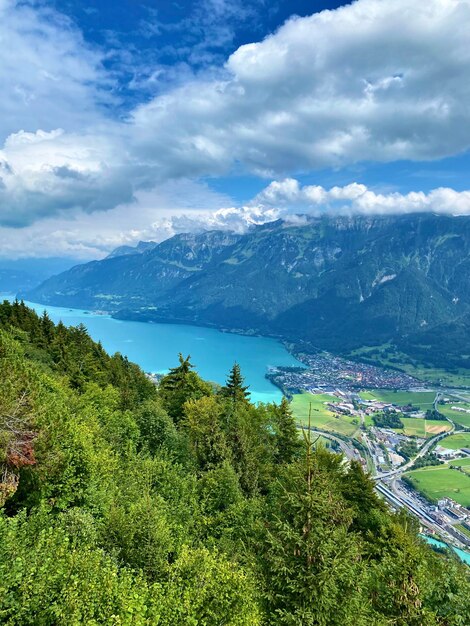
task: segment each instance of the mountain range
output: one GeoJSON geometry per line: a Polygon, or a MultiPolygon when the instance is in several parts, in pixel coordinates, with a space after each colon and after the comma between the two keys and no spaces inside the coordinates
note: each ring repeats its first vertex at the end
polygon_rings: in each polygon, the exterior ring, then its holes
{"type": "Polygon", "coordinates": [[[38,287],[21,295],[30,300],[47,304],[109,311],[123,319],[188,323],[213,326],[224,329],[277,336],[304,345],[347,354],[364,346],[396,345],[404,353],[419,354],[433,365],[466,366],[470,347],[470,216],[454,217],[430,214],[414,214],[398,216],[344,216],[300,217],[294,221],[280,220],[255,227],[243,235],[220,231],[177,235],[160,243],[141,242],[137,249],[119,249],[103,260],[79,265],[47,280],[38,287]]]}

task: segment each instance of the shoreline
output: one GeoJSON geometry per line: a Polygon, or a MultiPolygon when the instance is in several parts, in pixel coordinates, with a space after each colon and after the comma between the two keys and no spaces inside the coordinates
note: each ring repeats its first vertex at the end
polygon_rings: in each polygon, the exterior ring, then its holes
{"type": "MultiPolygon", "coordinates": [[[[325,355],[331,360],[340,359],[346,362],[355,363],[362,368],[368,366],[386,373],[394,372],[399,375],[413,379],[417,385],[428,385],[434,388],[446,389],[451,388],[464,391],[470,389],[470,385],[451,385],[410,374],[405,368],[379,363],[372,363],[367,359],[362,359],[354,355],[347,355],[335,353],[322,349],[305,340],[292,338],[280,333],[274,333],[262,328],[250,328],[230,327],[211,322],[180,317],[157,315],[150,317],[144,314],[127,309],[112,311],[90,307],[78,309],[74,306],[39,302],[34,304],[81,311],[86,315],[108,316],[115,320],[146,323],[147,324],[161,324],[189,326],[211,329],[223,333],[249,337],[267,338],[279,342],[285,349],[306,371],[310,368],[305,359],[319,355],[325,355]]],[[[297,387],[290,389],[276,380],[271,371],[266,371],[264,377],[287,397],[300,391],[297,387]]],[[[377,389],[382,387],[374,384],[368,385],[357,384],[356,388],[377,389]]],[[[409,389],[412,384],[395,387],[399,389],[409,389]]],[[[14,294],[4,294],[13,298],[18,296],[14,294]]],[[[279,366],[279,370],[286,370],[286,366],[279,366]]]]}

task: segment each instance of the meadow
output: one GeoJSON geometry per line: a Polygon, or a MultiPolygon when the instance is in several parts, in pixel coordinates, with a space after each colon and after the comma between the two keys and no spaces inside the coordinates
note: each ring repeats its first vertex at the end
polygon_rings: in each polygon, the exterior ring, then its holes
{"type": "Polygon", "coordinates": [[[453,461],[444,465],[438,466],[433,466],[415,470],[405,474],[412,482],[414,487],[429,499],[435,502],[440,499],[446,497],[451,498],[466,507],[470,507],[470,458],[457,461],[453,461]],[[464,472],[455,469],[451,469],[451,465],[458,465],[464,467],[464,472]]]}
{"type": "MultiPolygon", "coordinates": [[[[452,409],[452,402],[451,404],[439,405],[439,411],[444,415],[456,423],[464,427],[470,428],[470,413],[466,413],[452,409]]],[[[470,405],[462,402],[454,404],[457,406],[468,409],[470,410],[470,405]]]]}
{"type": "Polygon", "coordinates": [[[291,402],[291,407],[296,421],[304,425],[308,424],[310,405],[311,407],[311,426],[333,432],[348,436],[353,436],[358,428],[359,424],[353,423],[352,419],[359,419],[341,415],[336,415],[329,409],[325,403],[330,402],[338,402],[338,397],[327,394],[319,394],[303,393],[294,395],[291,402]]]}
{"type": "Polygon", "coordinates": [[[462,448],[470,448],[470,432],[465,432],[461,433],[458,433],[445,438],[438,444],[445,448],[455,450],[462,448]]]}
{"type": "Polygon", "coordinates": [[[382,390],[374,390],[370,391],[360,392],[360,397],[365,400],[372,400],[374,399],[386,403],[390,403],[399,406],[405,406],[410,404],[419,408],[424,411],[428,409],[432,409],[436,394],[434,391],[404,391],[382,390]]]}

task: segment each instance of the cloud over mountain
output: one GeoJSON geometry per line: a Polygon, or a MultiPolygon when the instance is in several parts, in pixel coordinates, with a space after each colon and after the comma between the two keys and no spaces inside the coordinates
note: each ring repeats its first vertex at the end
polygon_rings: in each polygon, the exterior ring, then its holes
{"type": "MultiPolygon", "coordinates": [[[[10,86],[0,101],[0,225],[20,228],[45,219],[81,216],[131,205],[139,195],[166,185],[168,181],[243,172],[282,180],[272,184],[245,209],[230,209],[211,218],[215,223],[247,222],[258,204],[277,214],[291,212],[295,206],[316,211],[330,206],[359,212],[436,211],[467,213],[468,193],[445,188],[426,194],[378,194],[355,183],[341,188],[296,187],[294,175],[324,167],[340,167],[361,161],[430,160],[460,153],[470,148],[470,0],[431,0],[416,5],[403,0],[359,0],[341,8],[287,21],[280,29],[262,41],[239,47],[222,66],[208,68],[179,85],[149,99],[127,112],[122,112],[113,73],[106,69],[105,51],[86,43],[77,27],[61,14],[41,4],[0,0],[1,82],[10,86]]],[[[139,203],[134,203],[135,211],[129,211],[127,230],[132,230],[139,203]]]]}
{"type": "Polygon", "coordinates": [[[280,181],[273,181],[254,198],[250,204],[258,208],[263,207],[269,209],[276,208],[286,212],[305,211],[313,213],[331,212],[353,214],[396,214],[423,212],[429,212],[453,215],[470,215],[470,191],[458,192],[450,188],[439,188],[432,190],[428,193],[414,191],[406,194],[396,192],[384,193],[378,193],[362,184],[354,183],[343,186],[335,186],[329,189],[316,185],[309,185],[301,186],[297,179],[288,178],[280,181]]]}

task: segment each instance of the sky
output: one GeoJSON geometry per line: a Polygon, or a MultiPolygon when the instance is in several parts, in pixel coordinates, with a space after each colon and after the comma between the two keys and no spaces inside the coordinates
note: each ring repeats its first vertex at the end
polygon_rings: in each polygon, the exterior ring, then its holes
{"type": "Polygon", "coordinates": [[[253,224],[298,214],[391,214],[424,211],[455,215],[470,214],[470,0],[429,0],[415,4],[405,0],[358,0],[348,3],[296,0],[81,0],[0,0],[0,242],[0,258],[64,256],[84,260],[103,257],[117,246],[145,240],[162,240],[178,232],[220,228],[242,231],[253,224]]]}

